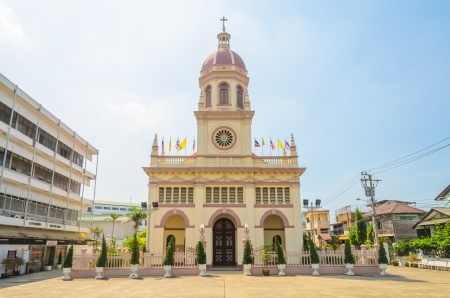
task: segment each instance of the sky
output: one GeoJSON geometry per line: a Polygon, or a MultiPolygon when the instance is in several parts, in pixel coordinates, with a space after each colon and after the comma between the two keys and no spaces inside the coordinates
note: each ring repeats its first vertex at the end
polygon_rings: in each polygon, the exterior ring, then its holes
{"type": "MultiPolygon", "coordinates": [[[[301,199],[320,200],[333,218],[335,209],[350,205],[366,209],[364,191],[359,180],[361,171],[367,171],[380,181],[376,188],[376,200],[390,199],[415,202],[417,207],[427,210],[438,205],[433,199],[450,183],[450,43],[450,3],[446,1],[257,1],[174,1],[0,0],[0,72],[99,150],[95,199],[139,203],[148,199],[148,178],[141,168],[149,165],[152,141],[156,133],[160,141],[188,137],[187,154],[192,154],[192,140],[196,135],[196,122],[193,112],[197,107],[200,91],[198,81],[203,60],[218,47],[216,36],[221,30],[223,15],[227,18],[226,27],[231,36],[230,47],[244,59],[250,79],[249,92],[251,107],[255,112],[251,133],[257,140],[295,137],[300,166],[307,169],[301,177],[301,199]]],[[[87,168],[95,173],[96,158],[87,168]]],[[[93,199],[94,186],[84,194],[93,199]]],[[[261,149],[256,149],[254,154],[261,155],[261,149]]],[[[270,154],[266,144],[264,155],[270,154]]]]}

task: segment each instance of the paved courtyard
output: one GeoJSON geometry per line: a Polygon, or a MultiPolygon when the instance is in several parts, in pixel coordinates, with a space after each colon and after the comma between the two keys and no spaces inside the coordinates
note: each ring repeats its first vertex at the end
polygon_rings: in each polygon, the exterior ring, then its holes
{"type": "Polygon", "coordinates": [[[450,297],[450,272],[438,271],[414,268],[388,266],[388,276],[347,276],[343,275],[325,276],[287,276],[283,277],[275,276],[266,277],[260,276],[244,276],[239,272],[209,272],[209,276],[203,278],[196,276],[182,276],[170,278],[156,277],[148,277],[141,279],[133,280],[126,278],[112,278],[108,280],[80,279],[69,281],[61,281],[62,270],[53,270],[49,272],[41,272],[3,279],[0,279],[0,297],[60,297],[138,297],[284,297],[396,297],[450,297]]]}

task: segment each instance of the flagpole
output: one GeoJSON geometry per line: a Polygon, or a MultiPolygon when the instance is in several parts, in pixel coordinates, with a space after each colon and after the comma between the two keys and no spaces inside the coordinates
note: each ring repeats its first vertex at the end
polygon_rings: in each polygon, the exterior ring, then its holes
{"type": "Polygon", "coordinates": [[[187,156],[186,149],[187,151],[187,137],[185,137],[186,142],[185,146],[184,150],[185,148],[185,156],[187,156]]]}

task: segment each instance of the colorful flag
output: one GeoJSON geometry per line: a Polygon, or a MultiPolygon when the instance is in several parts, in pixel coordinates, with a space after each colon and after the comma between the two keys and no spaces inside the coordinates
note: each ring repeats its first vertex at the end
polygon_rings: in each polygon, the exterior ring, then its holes
{"type": "Polygon", "coordinates": [[[195,139],[194,137],[193,144],[193,152],[195,152],[196,146],[195,139]]]}
{"type": "Polygon", "coordinates": [[[270,140],[270,146],[273,151],[275,148],[275,146],[271,139],[270,140]]]}
{"type": "Polygon", "coordinates": [[[260,144],[256,141],[258,140],[254,139],[254,147],[260,147],[260,144]]]}
{"type": "Polygon", "coordinates": [[[186,136],[181,143],[180,145],[179,143],[179,150],[185,149],[186,147],[187,142],[186,140],[186,136]]]}
{"type": "Polygon", "coordinates": [[[290,146],[288,142],[285,140],[285,148],[286,150],[290,150],[290,146]]]}
{"type": "Polygon", "coordinates": [[[265,146],[265,142],[263,137],[262,140],[262,144],[260,145],[265,146]]]}
{"type": "Polygon", "coordinates": [[[163,153],[164,151],[164,139],[163,137],[161,145],[162,151],[163,153]]]}
{"type": "Polygon", "coordinates": [[[282,149],[283,151],[284,147],[282,143],[278,137],[278,148],[282,149]]]}
{"type": "Polygon", "coordinates": [[[168,147],[169,153],[170,153],[172,145],[171,136],[170,138],[168,147]]]}
{"type": "Polygon", "coordinates": [[[178,138],[175,145],[176,150],[179,151],[180,149],[180,145],[179,138],[178,138]]]}

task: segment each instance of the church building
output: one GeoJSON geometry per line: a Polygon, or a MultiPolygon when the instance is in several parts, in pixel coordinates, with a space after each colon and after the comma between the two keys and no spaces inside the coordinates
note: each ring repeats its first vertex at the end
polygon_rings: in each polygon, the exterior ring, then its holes
{"type": "Polygon", "coordinates": [[[206,240],[207,264],[214,266],[234,266],[242,264],[243,248],[243,239],[247,233],[254,249],[265,243],[273,244],[275,237],[279,239],[285,251],[302,251],[302,232],[300,182],[300,177],[306,169],[299,166],[296,146],[293,135],[287,145],[290,150],[284,150],[281,156],[258,156],[252,153],[253,140],[251,131],[254,112],[251,108],[248,92],[249,77],[244,60],[235,52],[230,49],[230,35],[223,26],[222,31],[217,35],[218,48],[207,57],[202,66],[199,79],[200,97],[197,110],[193,112],[197,122],[197,152],[190,156],[167,156],[164,151],[159,151],[157,135],[152,146],[150,166],[142,168],[149,177],[148,206],[158,205],[158,210],[149,210],[147,241],[147,247],[150,252],[164,252],[171,238],[175,237],[176,250],[183,250],[190,247],[195,247],[203,232],[206,240]]]}

